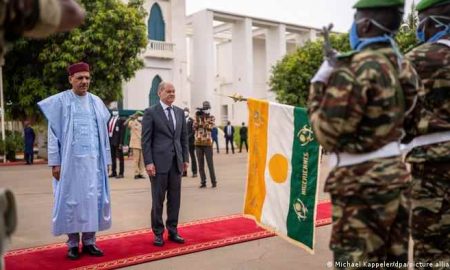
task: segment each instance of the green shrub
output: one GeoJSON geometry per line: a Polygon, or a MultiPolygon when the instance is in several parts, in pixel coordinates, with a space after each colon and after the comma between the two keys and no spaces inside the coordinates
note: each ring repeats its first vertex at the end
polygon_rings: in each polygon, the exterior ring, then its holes
{"type": "Polygon", "coordinates": [[[6,137],[4,141],[0,140],[0,155],[4,155],[6,149],[7,158],[12,161],[16,160],[15,159],[15,153],[19,151],[23,151],[24,147],[24,143],[22,133],[17,131],[11,131],[7,130],[5,136],[6,134],[6,137]]]}

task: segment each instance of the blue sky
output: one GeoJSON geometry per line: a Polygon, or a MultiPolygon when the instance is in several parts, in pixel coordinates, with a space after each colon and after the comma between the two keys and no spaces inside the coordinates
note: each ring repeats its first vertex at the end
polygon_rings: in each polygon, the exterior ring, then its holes
{"type": "MultiPolygon", "coordinates": [[[[354,11],[352,7],[356,0],[186,0],[186,10],[187,14],[191,14],[197,11],[208,8],[237,13],[252,16],[270,19],[285,22],[320,28],[333,22],[335,26],[335,30],[345,32],[349,29],[352,22],[354,11]]],[[[412,0],[406,0],[406,11],[409,11],[412,0]]]]}

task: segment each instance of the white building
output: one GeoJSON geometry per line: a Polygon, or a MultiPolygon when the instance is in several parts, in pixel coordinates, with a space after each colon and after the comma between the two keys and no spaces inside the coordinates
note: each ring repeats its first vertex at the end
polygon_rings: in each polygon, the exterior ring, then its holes
{"type": "Polygon", "coordinates": [[[177,91],[176,105],[193,109],[200,106],[204,100],[211,101],[212,112],[216,117],[218,126],[230,121],[237,126],[242,122],[247,122],[247,109],[245,103],[234,103],[227,95],[238,93],[246,97],[274,100],[274,93],[269,90],[268,82],[272,66],[286,54],[310,39],[314,39],[321,33],[319,29],[237,14],[213,10],[204,10],[185,17],[185,0],[150,0],[145,2],[145,7],[149,12],[148,24],[149,44],[144,55],[145,68],[137,72],[136,77],[124,86],[123,109],[144,109],[158,100],[155,90],[160,80],[172,81],[177,91]]]}
{"type": "Polygon", "coordinates": [[[172,82],[177,90],[177,105],[183,107],[188,105],[188,101],[190,97],[186,71],[187,71],[185,17],[185,0],[145,0],[144,7],[148,14],[146,19],[148,36],[149,41],[146,50],[142,56],[144,63],[144,68],[136,72],[135,78],[123,84],[123,109],[143,110],[158,101],[157,90],[159,83],[163,80],[172,82]]]}

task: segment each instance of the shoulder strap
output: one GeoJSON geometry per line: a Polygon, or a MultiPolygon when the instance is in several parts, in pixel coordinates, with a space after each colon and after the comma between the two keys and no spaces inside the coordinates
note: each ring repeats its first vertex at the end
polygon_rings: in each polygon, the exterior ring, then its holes
{"type": "Polygon", "coordinates": [[[436,43],[442,44],[450,48],[450,40],[444,39],[440,39],[442,40],[438,40],[436,43]]]}

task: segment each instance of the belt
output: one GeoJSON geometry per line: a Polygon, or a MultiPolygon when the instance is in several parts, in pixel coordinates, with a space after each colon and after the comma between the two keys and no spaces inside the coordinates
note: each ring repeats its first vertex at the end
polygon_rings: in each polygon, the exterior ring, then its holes
{"type": "Polygon", "coordinates": [[[334,153],[330,155],[329,162],[329,167],[341,167],[359,164],[375,159],[382,158],[397,156],[401,156],[402,154],[399,142],[391,142],[382,147],[378,150],[366,153],[359,154],[341,153],[334,153]]]}
{"type": "Polygon", "coordinates": [[[401,145],[401,149],[403,154],[407,154],[409,152],[413,149],[417,147],[434,144],[443,142],[450,141],[450,131],[447,131],[443,132],[438,132],[419,136],[413,139],[410,143],[401,145]]]}

